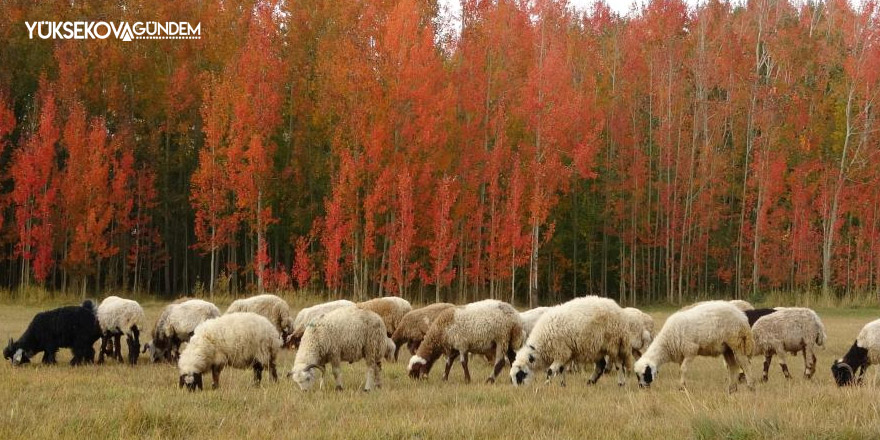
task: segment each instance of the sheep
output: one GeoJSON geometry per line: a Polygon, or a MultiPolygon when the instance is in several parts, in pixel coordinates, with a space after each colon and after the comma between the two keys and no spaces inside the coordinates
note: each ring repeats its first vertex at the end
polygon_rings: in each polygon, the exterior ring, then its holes
{"type": "Polygon", "coordinates": [[[270,320],[275,326],[280,333],[283,340],[287,340],[293,328],[293,320],[290,315],[290,309],[286,301],[276,295],[268,294],[263,294],[247,298],[234,301],[227,309],[226,314],[238,312],[253,312],[263,316],[270,320]]]}
{"type": "Polygon", "coordinates": [[[434,363],[441,354],[447,354],[447,360],[443,380],[447,380],[453,362],[460,355],[466,383],[472,381],[468,367],[469,354],[474,353],[491,357],[496,361],[493,370],[486,382],[493,383],[505,364],[505,356],[512,363],[517,349],[521,346],[523,337],[522,324],[518,312],[509,304],[495,300],[486,300],[466,305],[446,309],[437,316],[425,336],[415,355],[410,359],[407,369],[411,378],[422,378],[427,376],[434,363]]]}
{"type": "Polygon", "coordinates": [[[121,336],[125,333],[128,350],[128,362],[133,365],[137,363],[140,348],[139,331],[144,327],[145,315],[141,306],[135,301],[114,296],[109,296],[103,300],[97,309],[97,316],[101,331],[101,347],[99,354],[98,363],[104,363],[105,353],[113,356],[122,363],[121,344],[121,336]]]}
{"type": "Polygon", "coordinates": [[[520,312],[520,317],[522,322],[524,333],[524,339],[526,339],[533,329],[538,320],[551,307],[537,307],[524,312],[520,312]]]}
{"type": "Polygon", "coordinates": [[[320,304],[303,309],[299,311],[294,320],[292,333],[285,342],[286,345],[298,347],[303,336],[306,327],[313,319],[330,312],[338,308],[356,305],[352,301],[346,300],[338,300],[320,304]]]}
{"type": "Polygon", "coordinates": [[[220,387],[219,378],[223,368],[227,366],[241,369],[252,368],[254,373],[254,385],[261,384],[263,369],[268,368],[273,380],[277,382],[276,359],[282,344],[282,340],[278,331],[273,323],[263,316],[252,312],[236,312],[205,321],[196,328],[194,334],[181,354],[178,362],[179,376],[179,388],[186,386],[189,391],[203,390],[202,374],[210,370],[212,375],[214,390],[220,387]]]}
{"type": "MultiPolygon", "coordinates": [[[[537,371],[547,368],[547,383],[551,382],[553,377],[560,376],[560,385],[565,386],[565,370],[568,365],[581,362],[598,362],[596,372],[588,381],[591,385],[597,381],[604,369],[604,356],[609,356],[610,360],[622,363],[625,371],[632,368],[631,339],[627,330],[629,318],[614,300],[593,296],[588,296],[574,299],[546,311],[536,324],[524,346],[517,353],[510,372],[511,381],[516,385],[526,384],[533,380],[537,371]]],[[[619,384],[624,383],[624,371],[620,371],[619,384]]]]}
{"type": "Polygon", "coordinates": [[[735,306],[725,301],[708,301],[677,312],[670,316],[656,337],[634,367],[640,387],[649,387],[657,373],[660,366],[668,362],[680,363],[680,389],[686,389],[685,376],[690,362],[697,356],[708,356],[715,357],[723,355],[729,374],[728,390],[731,394],[737,390],[738,374],[742,369],[748,389],[753,389],[752,380],[747,370],[750,356],[754,349],[755,342],[745,314],[735,306]]]}
{"type": "Polygon", "coordinates": [[[866,369],[873,364],[880,363],[880,318],[867,324],[862,328],[853,344],[843,358],[835,360],[831,368],[834,379],[838,386],[861,384],[866,369]],[[858,371],[858,378],[854,377],[858,371]]]}
{"type": "Polygon", "coordinates": [[[371,391],[374,387],[381,388],[381,363],[383,359],[392,360],[395,349],[394,344],[388,337],[384,322],[379,315],[371,311],[355,307],[340,307],[313,320],[306,327],[291,370],[288,374],[297,383],[301,390],[308,391],[313,387],[316,379],[315,370],[319,370],[324,374],[326,363],[331,364],[337,390],[342,390],[340,362],[352,363],[363,359],[367,366],[366,382],[363,391],[371,391]]]}
{"type": "Polygon", "coordinates": [[[774,313],[766,315],[757,320],[752,327],[752,331],[755,342],[755,354],[763,354],[765,357],[762,380],[766,383],[773,355],[777,354],[780,358],[780,365],[784,375],[787,379],[791,379],[786,360],[786,352],[796,355],[799,351],[803,352],[805,366],[804,377],[809,380],[815,372],[816,357],[814,351],[814,346],[823,346],[826,338],[824,326],[820,318],[812,309],[793,307],[776,309],[774,313]]]}
{"type": "Polygon", "coordinates": [[[153,333],[153,341],[144,345],[143,352],[149,352],[151,360],[155,363],[163,360],[172,361],[177,358],[182,343],[188,342],[197,326],[203,322],[220,316],[220,310],[212,303],[198,299],[182,299],[166,306],[156,323],[153,333]]]}
{"type": "Polygon", "coordinates": [[[448,303],[437,303],[431,305],[410,311],[403,316],[398,324],[391,337],[396,347],[394,358],[395,362],[397,361],[399,352],[401,347],[406,343],[411,355],[414,355],[422,341],[430,326],[439,313],[449,308],[454,307],[454,304],[448,303]]]}
{"type": "Polygon", "coordinates": [[[393,334],[402,319],[408,312],[412,311],[412,306],[408,301],[402,298],[390,296],[388,297],[377,298],[355,304],[360,308],[372,311],[380,316],[383,320],[389,337],[393,334]]]}
{"type": "Polygon", "coordinates": [[[4,359],[10,360],[13,366],[29,363],[31,358],[39,352],[43,352],[42,364],[56,364],[56,352],[61,348],[70,348],[73,354],[70,364],[75,366],[80,364],[93,362],[95,353],[93,345],[101,336],[101,330],[97,320],[95,304],[90,300],[86,300],[79,306],[66,306],[42,312],[36,314],[21,337],[16,341],[10,338],[8,344],[3,351],[4,359]]]}

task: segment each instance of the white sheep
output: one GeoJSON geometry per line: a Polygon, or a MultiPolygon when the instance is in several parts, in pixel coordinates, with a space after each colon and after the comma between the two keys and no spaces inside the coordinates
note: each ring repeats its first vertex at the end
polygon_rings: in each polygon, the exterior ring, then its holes
{"type": "MultiPolygon", "coordinates": [[[[755,309],[753,305],[747,301],[738,299],[732,300],[724,300],[734,306],[738,309],[744,312],[755,309]]],[[[703,304],[715,301],[713,300],[711,301],[701,301],[684,307],[679,310],[681,311],[688,310],[698,305],[703,304]]]]}
{"type": "Polygon", "coordinates": [[[796,355],[799,351],[803,352],[805,366],[804,377],[810,379],[815,371],[816,356],[814,352],[815,346],[823,346],[826,338],[824,326],[820,318],[813,310],[806,308],[790,307],[792,308],[776,308],[775,312],[757,319],[752,328],[755,344],[755,355],[762,353],[765,357],[762,380],[767,382],[769,370],[774,353],[780,357],[780,365],[786,379],[791,377],[787,365],[786,352],[796,355]]]}
{"type": "Polygon", "coordinates": [[[524,334],[524,338],[528,338],[529,333],[530,334],[538,320],[551,307],[537,307],[520,313],[520,317],[522,322],[524,334]]]}
{"type": "Polygon", "coordinates": [[[417,352],[410,360],[407,368],[412,379],[426,377],[435,362],[442,354],[446,354],[447,360],[443,380],[447,380],[453,362],[460,355],[466,383],[471,381],[468,365],[469,354],[474,353],[494,358],[495,366],[487,382],[494,383],[497,376],[504,367],[506,358],[512,362],[515,352],[522,343],[523,332],[519,313],[509,304],[495,300],[485,300],[466,305],[447,309],[440,313],[432,324],[417,352]]]}
{"type": "Polygon", "coordinates": [[[286,340],[293,328],[293,320],[290,315],[290,309],[286,301],[276,295],[268,294],[259,295],[234,301],[228,308],[226,313],[245,312],[251,312],[256,313],[265,317],[272,323],[281,334],[283,340],[286,340]]]}
{"type": "Polygon", "coordinates": [[[196,327],[203,322],[220,316],[220,310],[212,303],[198,299],[183,298],[165,307],[157,321],[153,333],[153,341],[144,345],[143,352],[149,352],[151,360],[156,363],[165,360],[173,361],[177,357],[181,344],[189,341],[196,327]]]}
{"type": "Polygon", "coordinates": [[[360,308],[371,311],[378,314],[382,318],[388,332],[389,337],[393,334],[402,319],[408,312],[412,311],[412,305],[406,300],[399,297],[390,296],[386,297],[377,298],[355,304],[360,308]]]}
{"type": "Polygon", "coordinates": [[[302,390],[307,391],[313,387],[316,380],[315,369],[324,373],[326,363],[331,364],[337,390],[342,390],[341,370],[340,365],[342,361],[352,363],[363,359],[368,367],[364,390],[368,391],[381,386],[381,363],[383,359],[392,360],[395,346],[387,335],[387,331],[381,317],[373,312],[354,307],[340,307],[313,320],[307,325],[295,358],[293,367],[289,374],[302,390]]]}
{"type": "Polygon", "coordinates": [[[725,301],[708,301],[675,313],[669,317],[656,337],[643,355],[635,364],[635,371],[641,387],[649,387],[658,372],[659,367],[668,362],[680,363],[680,388],[684,389],[686,385],[685,376],[690,362],[697,356],[723,356],[729,372],[729,392],[736,392],[739,372],[742,369],[748,388],[753,389],[751,378],[748,372],[749,358],[754,349],[754,340],[745,314],[735,306],[725,301]]]}
{"type": "Polygon", "coordinates": [[[610,299],[593,296],[574,299],[546,311],[536,324],[524,346],[518,352],[511,368],[510,377],[515,386],[531,382],[537,373],[547,367],[547,383],[555,376],[560,376],[560,384],[565,387],[565,373],[567,366],[577,363],[598,363],[596,371],[588,383],[595,383],[603,371],[606,355],[613,362],[620,362],[624,367],[619,378],[619,385],[624,383],[624,371],[632,368],[632,358],[630,337],[627,331],[628,318],[616,302],[610,299]]]}
{"type": "Polygon", "coordinates": [[[409,312],[402,317],[391,337],[396,346],[394,357],[396,362],[401,347],[406,344],[411,355],[415,354],[430,326],[434,319],[443,311],[456,305],[449,303],[436,303],[409,312]]]}
{"type": "Polygon", "coordinates": [[[203,388],[202,374],[211,370],[214,389],[219,388],[219,379],[222,369],[227,366],[240,369],[253,368],[255,385],[260,385],[263,369],[268,368],[273,380],[277,382],[276,358],[282,344],[280,334],[272,323],[263,316],[249,312],[239,312],[225,315],[205,321],[196,328],[194,334],[180,356],[178,363],[179,373],[179,387],[187,386],[190,391],[203,388]]]}
{"type": "Polygon", "coordinates": [[[125,335],[128,348],[128,362],[136,365],[140,349],[140,343],[139,339],[140,331],[144,328],[145,316],[143,309],[136,301],[121,298],[117,296],[109,296],[102,301],[97,310],[98,323],[101,329],[101,347],[99,354],[98,363],[103,363],[105,354],[115,357],[118,361],[122,362],[121,345],[121,335],[125,335]]]}
{"type": "Polygon", "coordinates": [[[338,300],[319,304],[309,307],[303,309],[298,312],[294,320],[293,329],[289,338],[284,344],[291,345],[298,347],[306,327],[313,319],[342,307],[355,306],[354,302],[347,300],[338,300]]]}
{"type": "Polygon", "coordinates": [[[867,324],[862,328],[853,344],[843,358],[835,360],[831,368],[834,379],[838,386],[861,384],[866,369],[873,364],[880,363],[880,318],[867,324]],[[855,376],[858,371],[858,377],[855,376]]]}

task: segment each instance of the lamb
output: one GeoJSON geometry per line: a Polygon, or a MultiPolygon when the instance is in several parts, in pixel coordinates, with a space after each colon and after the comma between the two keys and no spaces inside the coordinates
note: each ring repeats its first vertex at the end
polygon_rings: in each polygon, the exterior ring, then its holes
{"type": "Polygon", "coordinates": [[[383,359],[391,360],[395,349],[394,344],[388,336],[383,320],[377,313],[355,307],[340,307],[312,321],[306,328],[296,355],[292,369],[289,374],[304,392],[313,388],[316,378],[315,369],[320,370],[323,375],[327,363],[331,363],[337,391],[342,389],[340,362],[352,363],[363,359],[367,366],[367,372],[364,390],[369,391],[376,387],[381,388],[381,364],[383,359]]]}
{"type": "Polygon", "coordinates": [[[522,324],[518,312],[509,304],[495,300],[486,300],[466,305],[446,309],[437,316],[425,336],[415,355],[410,359],[407,370],[412,378],[426,377],[434,363],[441,354],[447,354],[447,360],[443,380],[447,380],[453,362],[460,355],[465,381],[469,383],[471,379],[468,367],[469,354],[474,353],[493,358],[495,362],[493,370],[486,382],[493,383],[505,364],[505,356],[512,363],[516,351],[522,343],[523,335],[522,324]]]}
{"type": "Polygon", "coordinates": [[[523,325],[524,335],[524,339],[526,339],[533,329],[538,320],[551,307],[537,307],[524,312],[520,312],[520,317],[523,325]]]}
{"type": "Polygon", "coordinates": [[[688,365],[696,356],[723,356],[729,372],[728,392],[736,392],[739,370],[743,371],[748,388],[753,389],[752,381],[748,372],[749,357],[754,350],[755,342],[745,314],[735,306],[725,301],[708,301],[675,313],[669,317],[655,339],[635,365],[635,371],[641,387],[649,387],[657,374],[659,367],[668,362],[675,362],[681,364],[680,389],[686,389],[685,377],[688,365]]]}
{"type": "Polygon", "coordinates": [[[191,391],[203,389],[202,375],[210,369],[212,376],[214,390],[220,387],[219,378],[223,368],[228,366],[241,369],[252,368],[254,373],[254,385],[261,384],[263,370],[268,367],[273,381],[277,381],[276,359],[282,344],[280,335],[274,324],[261,315],[250,312],[236,312],[205,321],[196,328],[194,334],[180,356],[178,363],[180,388],[185,386],[191,391]]]}
{"type": "Polygon", "coordinates": [[[838,386],[861,384],[866,369],[873,364],[880,363],[880,318],[867,324],[863,327],[858,336],[849,350],[842,358],[835,360],[831,368],[833,377],[838,386]],[[856,371],[859,373],[857,379],[855,376],[856,371]]]}
{"type": "Polygon", "coordinates": [[[780,358],[780,365],[787,380],[791,378],[786,361],[786,352],[796,355],[799,351],[803,352],[805,366],[804,377],[809,380],[815,372],[816,357],[814,351],[815,346],[823,346],[826,336],[823,323],[817,314],[812,309],[793,307],[791,308],[778,308],[774,313],[766,315],[757,320],[752,327],[755,344],[755,354],[763,354],[765,357],[762,380],[766,382],[773,355],[778,354],[780,358]]]}
{"type": "Polygon", "coordinates": [[[292,333],[285,342],[286,345],[292,345],[298,347],[303,336],[307,325],[314,319],[341,307],[353,306],[356,304],[351,301],[345,300],[338,300],[320,304],[303,309],[299,311],[294,320],[292,333]]]}
{"type": "Polygon", "coordinates": [[[117,296],[109,296],[102,301],[97,310],[97,316],[101,331],[101,347],[99,354],[98,363],[104,363],[105,353],[113,356],[122,363],[121,344],[121,336],[125,333],[128,349],[128,362],[133,365],[137,363],[138,356],[141,348],[139,339],[140,331],[144,326],[145,316],[143,309],[136,301],[121,298],[117,296]]]}
{"type": "Polygon", "coordinates": [[[220,316],[220,311],[214,304],[200,299],[182,299],[166,306],[156,323],[153,333],[153,340],[149,343],[144,345],[143,352],[149,352],[152,362],[159,362],[163,360],[172,361],[177,358],[182,343],[189,341],[197,326],[203,322],[220,316]]]}
{"type": "Polygon", "coordinates": [[[377,298],[362,302],[357,303],[357,307],[377,313],[383,320],[389,337],[393,334],[402,319],[408,312],[412,311],[412,306],[408,301],[402,298],[390,296],[388,297],[377,298]]]}
{"type": "Polygon", "coordinates": [[[394,355],[395,362],[397,361],[399,352],[401,347],[406,343],[411,355],[415,354],[430,326],[439,313],[449,308],[454,307],[454,304],[448,303],[437,303],[431,305],[410,311],[402,317],[391,337],[396,347],[394,355]]]}
{"type": "MultiPolygon", "coordinates": [[[[628,317],[614,300],[594,296],[589,296],[574,299],[545,312],[535,325],[525,345],[518,352],[511,368],[510,375],[513,385],[520,385],[531,382],[537,372],[547,368],[547,383],[551,382],[553,377],[560,376],[560,384],[565,387],[565,372],[566,366],[574,363],[597,362],[597,370],[587,383],[595,383],[604,371],[604,360],[607,355],[611,361],[622,363],[625,371],[632,368],[631,339],[627,330],[629,321],[628,317]]],[[[619,382],[622,386],[624,379],[624,371],[621,371],[619,382]]]]}
{"type": "Polygon", "coordinates": [[[280,333],[283,340],[286,340],[292,331],[293,327],[293,321],[290,315],[290,309],[286,301],[276,295],[268,294],[263,294],[247,298],[234,301],[227,309],[226,314],[238,312],[252,312],[263,316],[270,320],[280,333]]]}
{"type": "Polygon", "coordinates": [[[21,337],[16,342],[11,339],[3,351],[4,359],[10,360],[13,366],[29,363],[31,358],[39,352],[43,352],[42,364],[56,364],[56,352],[61,348],[70,348],[73,354],[70,364],[75,366],[80,364],[93,362],[95,353],[93,345],[101,336],[101,330],[97,320],[95,304],[90,300],[86,300],[79,306],[68,306],[38,313],[34,317],[21,337]]]}

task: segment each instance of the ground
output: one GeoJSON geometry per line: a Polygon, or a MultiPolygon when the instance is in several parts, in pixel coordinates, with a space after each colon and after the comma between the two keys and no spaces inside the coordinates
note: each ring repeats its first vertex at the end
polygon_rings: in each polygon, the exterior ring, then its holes
{"type": "MultiPolygon", "coordinates": [[[[726,373],[720,358],[697,359],[689,372],[689,392],[678,391],[678,366],[667,364],[650,390],[639,390],[634,376],[620,389],[614,377],[604,377],[597,385],[587,386],[585,374],[569,375],[567,387],[537,385],[515,388],[510,383],[507,368],[496,386],[481,383],[490,371],[484,360],[476,358],[470,363],[475,383],[465,385],[458,363],[445,384],[436,368],[427,381],[412,381],[405,373],[408,354],[402,349],[400,361],[384,366],[384,388],[370,393],[361,392],[365,376],[363,364],[343,365],[344,392],[333,391],[331,378],[317,392],[303,393],[284,375],[291,366],[295,353],[284,350],[279,363],[280,382],[265,381],[262,387],[251,386],[252,372],[228,369],[221,374],[222,389],[202,391],[191,393],[178,389],[176,367],[169,365],[151,365],[143,355],[134,368],[111,360],[102,366],[69,367],[69,349],[59,353],[59,365],[45,367],[39,364],[40,354],[31,365],[13,369],[6,361],[0,367],[0,438],[311,438],[544,438],[548,439],[583,438],[880,438],[880,402],[875,386],[840,389],[831,380],[830,363],[848,349],[862,325],[880,316],[880,309],[819,309],[829,335],[826,349],[818,351],[818,371],[812,381],[804,381],[802,357],[789,360],[794,379],[785,381],[775,361],[768,383],[729,396],[726,392],[726,373]]],[[[4,304],[0,306],[0,336],[17,338],[35,313],[49,306],[4,304]]],[[[145,303],[150,329],[163,304],[145,303]]],[[[651,311],[659,328],[671,310],[651,311]]],[[[753,377],[760,378],[761,359],[752,358],[753,377]]],[[[866,377],[874,379],[873,368],[866,377]]]]}

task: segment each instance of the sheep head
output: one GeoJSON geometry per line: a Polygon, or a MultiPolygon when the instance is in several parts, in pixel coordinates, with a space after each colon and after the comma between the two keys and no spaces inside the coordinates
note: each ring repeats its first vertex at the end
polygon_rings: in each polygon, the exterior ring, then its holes
{"type": "Polygon", "coordinates": [[[294,368],[287,376],[290,377],[296,382],[302,391],[308,391],[312,389],[317,379],[315,370],[319,370],[322,374],[325,372],[324,367],[314,364],[310,364],[301,369],[294,368]]]}
{"type": "Polygon", "coordinates": [[[512,382],[515,386],[523,385],[531,382],[534,378],[533,370],[537,361],[535,346],[528,345],[521,349],[511,366],[510,375],[512,382]]]}
{"type": "Polygon", "coordinates": [[[835,361],[831,368],[833,377],[838,386],[852,385],[853,383],[854,372],[852,367],[844,362],[840,359],[835,361]]]}
{"type": "Polygon", "coordinates": [[[410,377],[414,379],[426,378],[429,371],[428,361],[425,359],[417,355],[411,357],[407,368],[410,377]]]}
{"type": "Polygon", "coordinates": [[[179,378],[179,388],[186,386],[188,391],[203,390],[202,373],[188,373],[186,374],[181,374],[179,378]]]}
{"type": "Polygon", "coordinates": [[[635,363],[634,368],[639,384],[639,388],[649,388],[654,380],[659,371],[658,366],[653,362],[642,357],[635,363]]]}

